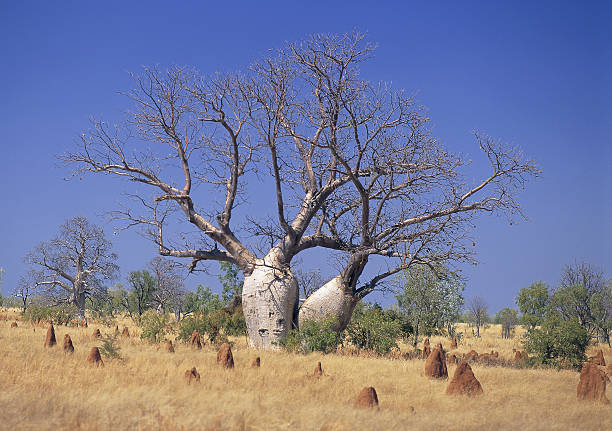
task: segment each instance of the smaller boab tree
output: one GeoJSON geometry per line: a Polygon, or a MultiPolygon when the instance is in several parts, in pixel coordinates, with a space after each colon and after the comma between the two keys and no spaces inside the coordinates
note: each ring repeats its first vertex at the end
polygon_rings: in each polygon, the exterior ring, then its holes
{"type": "Polygon", "coordinates": [[[75,305],[81,317],[85,316],[85,299],[96,291],[104,289],[104,282],[114,279],[118,272],[118,267],[115,262],[117,257],[111,250],[111,244],[105,237],[103,229],[91,223],[84,217],[79,217],[70,218],[61,226],[59,235],[49,241],[41,243],[25,256],[25,262],[30,265],[29,276],[35,289],[43,290],[47,294],[51,295],[58,303],[67,303],[75,305]]]}

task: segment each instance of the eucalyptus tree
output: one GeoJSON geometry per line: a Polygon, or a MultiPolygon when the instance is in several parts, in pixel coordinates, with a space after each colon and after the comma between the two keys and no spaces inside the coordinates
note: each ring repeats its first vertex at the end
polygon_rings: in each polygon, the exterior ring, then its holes
{"type": "Polygon", "coordinates": [[[106,289],[105,282],[115,279],[119,269],[115,262],[117,258],[116,254],[111,251],[112,243],[106,239],[103,228],[97,226],[89,222],[87,218],[78,216],[67,220],[60,228],[59,234],[49,241],[42,242],[26,255],[25,262],[30,265],[29,273],[24,280],[32,280],[27,285],[54,298],[56,302],[61,302],[75,305],[79,312],[81,317],[85,317],[85,308],[86,298],[98,291],[106,289]]]}
{"type": "Polygon", "coordinates": [[[370,59],[375,48],[359,33],[340,35],[315,35],[299,43],[291,43],[249,66],[243,73],[201,76],[189,69],[176,67],[163,72],[151,67],[135,77],[136,88],[127,94],[135,104],[124,125],[114,127],[96,120],[91,131],[82,135],[77,149],[65,155],[64,160],[77,166],[77,172],[112,174],[132,182],[135,205],[127,204],[115,214],[130,226],[141,225],[156,244],[160,255],[191,259],[191,271],[202,261],[228,262],[239,267],[244,276],[242,299],[250,345],[273,349],[297,319],[298,283],[290,267],[294,256],[319,246],[337,251],[347,259],[340,275],[307,298],[302,308],[305,317],[333,313],[346,324],[356,300],[371,291],[379,281],[405,268],[410,262],[433,263],[466,256],[463,228],[470,223],[472,212],[511,212],[519,210],[513,196],[526,177],[537,172],[534,163],[523,161],[519,151],[505,149],[486,137],[479,140],[494,169],[492,174],[472,186],[465,186],[459,171],[466,162],[448,152],[428,133],[426,112],[411,97],[385,83],[374,84],[360,77],[359,65],[370,59]],[[392,261],[389,268],[357,288],[357,282],[371,254],[392,261]],[[239,204],[256,203],[261,193],[274,198],[274,205],[262,205],[263,215],[239,210],[239,204]],[[181,221],[190,224],[197,232],[180,232],[181,221]]]}

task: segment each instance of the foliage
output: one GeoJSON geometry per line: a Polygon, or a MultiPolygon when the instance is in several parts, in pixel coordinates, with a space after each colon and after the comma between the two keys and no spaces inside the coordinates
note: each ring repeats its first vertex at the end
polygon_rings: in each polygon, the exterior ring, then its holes
{"type": "Polygon", "coordinates": [[[534,365],[553,366],[559,368],[571,367],[579,370],[586,357],[585,353],[590,337],[585,328],[581,326],[576,318],[564,319],[562,315],[555,311],[550,311],[546,315],[539,328],[531,328],[525,335],[525,352],[535,355],[531,359],[534,365]]]}
{"type": "Polygon", "coordinates": [[[457,275],[450,272],[444,268],[438,268],[438,275],[428,267],[423,265],[418,265],[405,270],[398,278],[400,292],[396,296],[401,314],[406,323],[405,327],[410,327],[413,331],[413,343],[416,347],[419,334],[431,335],[437,330],[448,329],[458,320],[461,308],[465,302],[462,294],[464,287],[457,275]]]}
{"type": "Polygon", "coordinates": [[[288,351],[306,353],[317,351],[327,354],[335,351],[338,346],[343,342],[344,335],[333,329],[339,324],[337,320],[334,316],[330,316],[320,321],[313,320],[304,322],[299,330],[294,329],[290,330],[288,335],[279,344],[288,351]]]}
{"type": "Polygon", "coordinates": [[[594,325],[599,332],[600,338],[603,342],[607,342],[610,347],[610,334],[612,330],[612,280],[600,291],[592,295],[590,301],[590,307],[593,318],[594,325]]]}
{"type": "Polygon", "coordinates": [[[117,359],[122,360],[120,352],[120,347],[116,344],[118,335],[116,334],[103,336],[101,337],[102,344],[99,350],[100,350],[101,355],[107,358],[113,359],[117,359]]]}
{"type": "Polygon", "coordinates": [[[217,275],[222,287],[222,296],[223,300],[227,305],[234,297],[238,297],[242,296],[243,282],[240,278],[241,273],[239,267],[233,263],[225,262],[220,262],[221,274],[217,275]]]}
{"type": "Polygon", "coordinates": [[[169,325],[169,316],[164,313],[158,313],[153,310],[148,310],[141,316],[139,324],[142,329],[141,339],[147,340],[153,343],[159,342],[163,340],[166,333],[168,333],[171,329],[169,325]]]}
{"type": "Polygon", "coordinates": [[[155,281],[151,274],[146,270],[130,272],[127,280],[131,289],[128,295],[127,300],[128,311],[132,314],[137,314],[138,316],[142,316],[144,312],[151,308],[153,303],[153,293],[155,289],[155,281]]]}
{"type": "Polygon", "coordinates": [[[224,308],[224,309],[217,310],[207,315],[211,327],[215,327],[223,331],[224,334],[228,336],[239,336],[246,335],[246,323],[241,305],[232,311],[224,308]]]}
{"type": "Polygon", "coordinates": [[[515,300],[516,303],[521,313],[520,322],[523,326],[530,328],[534,328],[543,322],[549,300],[549,289],[547,284],[541,281],[537,281],[529,286],[520,290],[515,300]]]}
{"type": "Polygon", "coordinates": [[[199,313],[205,315],[207,315],[223,307],[223,303],[219,297],[219,295],[212,292],[208,286],[198,285],[195,292],[189,292],[186,297],[185,302],[185,313],[199,313]]]}
{"type": "Polygon", "coordinates": [[[63,325],[67,325],[78,314],[78,310],[73,304],[50,307],[31,304],[23,314],[24,321],[31,322],[37,324],[41,322],[63,325]]]}
{"type": "Polygon", "coordinates": [[[392,349],[397,347],[396,342],[401,332],[400,323],[384,312],[380,306],[376,305],[369,305],[361,302],[356,305],[352,318],[346,330],[350,341],[355,347],[361,350],[371,351],[380,354],[386,354],[392,349]]]}

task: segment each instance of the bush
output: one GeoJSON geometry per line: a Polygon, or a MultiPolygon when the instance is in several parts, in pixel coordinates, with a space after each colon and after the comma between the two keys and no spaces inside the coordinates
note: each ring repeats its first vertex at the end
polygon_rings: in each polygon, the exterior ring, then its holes
{"type": "Polygon", "coordinates": [[[120,354],[120,347],[116,345],[117,339],[117,334],[112,335],[106,335],[101,338],[102,344],[99,350],[102,355],[107,358],[113,359],[117,359],[121,360],[123,359],[120,354]]]}
{"type": "Polygon", "coordinates": [[[207,315],[209,326],[212,330],[213,327],[223,331],[226,336],[238,336],[245,335],[247,330],[246,327],[246,323],[241,305],[231,312],[229,312],[225,309],[216,310],[207,315]]]}
{"type": "Polygon", "coordinates": [[[31,322],[37,324],[41,322],[63,325],[66,325],[79,313],[74,305],[67,305],[55,307],[49,307],[34,305],[30,305],[23,315],[24,321],[31,322]]]}
{"type": "Polygon", "coordinates": [[[246,322],[242,311],[242,307],[237,307],[232,313],[224,309],[217,309],[206,314],[199,312],[182,320],[179,324],[178,335],[177,339],[188,342],[194,329],[202,336],[207,336],[211,343],[216,343],[222,341],[226,342],[228,336],[238,336],[246,334],[246,322]]]}
{"type": "Polygon", "coordinates": [[[179,324],[178,333],[177,339],[186,342],[188,342],[194,330],[197,330],[201,336],[205,335],[208,332],[210,332],[210,325],[208,319],[201,313],[196,313],[195,315],[184,318],[179,324]]]}
{"type": "Polygon", "coordinates": [[[401,333],[401,324],[383,311],[378,305],[370,306],[363,305],[356,308],[347,329],[347,333],[351,343],[360,350],[370,351],[382,355],[387,353],[397,346],[396,342],[401,333]]]}
{"type": "Polygon", "coordinates": [[[289,333],[280,343],[282,347],[289,351],[304,353],[309,353],[317,351],[327,354],[335,351],[343,340],[343,334],[332,329],[338,325],[337,319],[333,316],[330,316],[321,321],[317,321],[313,320],[304,322],[300,330],[292,329],[289,333]]]}
{"type": "Polygon", "coordinates": [[[162,341],[166,333],[170,332],[169,321],[169,316],[166,314],[159,314],[153,310],[148,310],[140,317],[140,325],[142,329],[141,339],[145,339],[153,343],[162,341]]]}
{"type": "Polygon", "coordinates": [[[576,319],[563,319],[558,313],[550,312],[546,316],[540,328],[532,328],[525,335],[526,340],[524,344],[526,353],[533,354],[529,359],[531,366],[550,366],[558,368],[570,368],[580,369],[584,360],[586,359],[585,352],[590,339],[588,332],[580,325],[576,319]]]}

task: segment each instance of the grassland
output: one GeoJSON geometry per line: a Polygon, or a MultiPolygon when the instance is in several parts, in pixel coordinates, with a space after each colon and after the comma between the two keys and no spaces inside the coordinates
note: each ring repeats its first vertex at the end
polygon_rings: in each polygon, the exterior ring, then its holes
{"type": "MultiPolygon", "coordinates": [[[[19,322],[19,328],[9,328],[15,316],[9,316],[7,321],[0,321],[0,429],[21,430],[69,429],[74,430],[155,430],[517,430],[612,430],[612,405],[576,401],[577,373],[572,371],[534,370],[478,366],[473,368],[485,391],[480,398],[450,397],[444,394],[448,381],[431,381],[423,376],[424,361],[357,356],[311,354],[303,356],[277,352],[259,352],[246,348],[245,339],[236,339],[234,348],[235,370],[223,370],[216,365],[216,350],[208,345],[199,351],[177,342],[175,354],[166,353],[160,346],[142,342],[133,323],[129,328],[134,336],[120,341],[122,360],[106,360],[103,369],[85,364],[90,347],[101,344],[91,336],[96,324],[87,328],[55,327],[59,345],[50,349],[43,346],[46,329],[19,322]],[[375,386],[381,403],[378,410],[353,409],[354,399],[363,386],[375,386]],[[183,378],[184,371],[194,366],[201,372],[201,384],[187,385],[183,378]],[[63,355],[61,344],[65,332],[71,335],[75,348],[74,355],[63,355]],[[317,362],[321,360],[325,374],[321,379],[309,376],[317,362]],[[254,356],[261,356],[261,368],[253,370],[250,366],[254,356]]],[[[501,340],[498,327],[490,326],[479,340],[468,335],[458,347],[457,352],[498,350],[501,356],[511,357],[513,348],[520,348],[520,339],[501,340]]],[[[433,346],[440,340],[448,350],[450,341],[433,337],[433,346]]],[[[612,352],[605,347],[606,361],[612,361],[612,352]]],[[[113,332],[110,328],[99,326],[103,334],[113,332]]],[[[451,376],[456,366],[448,365],[451,376]]]]}

